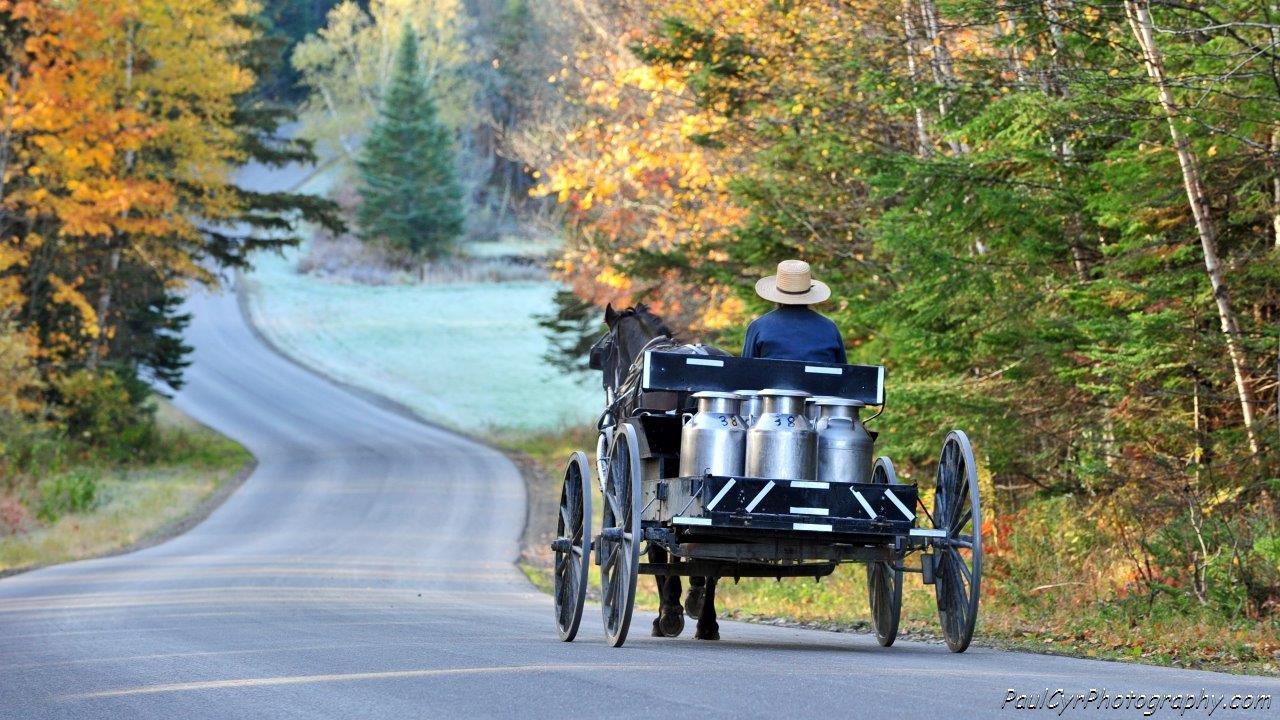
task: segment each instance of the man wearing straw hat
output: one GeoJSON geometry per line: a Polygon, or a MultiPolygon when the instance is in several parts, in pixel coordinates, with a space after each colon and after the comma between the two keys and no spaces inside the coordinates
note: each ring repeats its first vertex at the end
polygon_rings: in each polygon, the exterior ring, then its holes
{"type": "Polygon", "coordinates": [[[762,358],[843,364],[847,362],[843,338],[834,322],[808,307],[829,299],[831,292],[826,284],[813,278],[808,262],[793,259],[779,262],[776,274],[763,278],[756,283],[755,289],[759,296],[779,304],[776,309],[752,321],[748,328],[742,354],[743,358],[762,358]]]}

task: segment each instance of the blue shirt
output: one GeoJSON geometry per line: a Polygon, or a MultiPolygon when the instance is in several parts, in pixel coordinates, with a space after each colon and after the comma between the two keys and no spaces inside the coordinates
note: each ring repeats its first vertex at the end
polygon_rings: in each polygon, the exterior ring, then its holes
{"type": "Polygon", "coordinates": [[[843,339],[837,327],[833,321],[803,305],[781,305],[776,309],[752,321],[748,328],[742,354],[743,358],[761,358],[846,364],[847,360],[843,339]]]}

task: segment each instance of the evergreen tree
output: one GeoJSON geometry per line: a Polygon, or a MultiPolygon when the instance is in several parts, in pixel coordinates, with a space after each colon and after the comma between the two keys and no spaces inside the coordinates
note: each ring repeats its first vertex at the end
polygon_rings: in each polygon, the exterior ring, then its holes
{"type": "Polygon", "coordinates": [[[357,216],[362,240],[380,242],[413,255],[438,256],[460,234],[463,225],[461,188],[456,177],[454,146],[449,130],[438,121],[434,99],[420,67],[417,37],[411,28],[405,25],[391,81],[376,123],[364,145],[358,164],[363,182],[360,191],[361,201],[357,216]]]}

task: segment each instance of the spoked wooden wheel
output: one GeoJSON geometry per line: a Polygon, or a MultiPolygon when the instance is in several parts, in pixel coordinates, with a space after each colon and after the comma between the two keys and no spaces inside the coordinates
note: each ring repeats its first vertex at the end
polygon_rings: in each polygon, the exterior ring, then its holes
{"type": "Polygon", "coordinates": [[[555,556],[554,575],[554,597],[556,620],[560,638],[566,642],[572,642],[578,630],[584,607],[590,559],[592,511],[590,473],[587,457],[582,451],[572,453],[566,469],[560,499],[556,539],[551,543],[555,556]]]}
{"type": "Polygon", "coordinates": [[[611,646],[620,647],[625,641],[632,615],[638,574],[640,536],[639,487],[641,470],[636,430],[626,423],[615,433],[610,451],[609,471],[605,486],[600,552],[603,617],[606,637],[611,646]]]}
{"type": "Polygon", "coordinates": [[[956,430],[948,434],[940,457],[933,511],[934,529],[945,531],[945,535],[934,540],[935,556],[935,591],[943,633],[950,651],[962,652],[969,646],[974,631],[979,604],[982,563],[981,518],[976,464],[970,443],[964,432],[956,430]]]}
{"type": "MultiPolygon", "coordinates": [[[[902,597],[902,572],[890,562],[871,562],[867,566],[867,582],[873,629],[880,646],[890,647],[896,639],[900,621],[902,597]]],[[[897,485],[898,481],[892,462],[886,457],[880,457],[874,463],[871,483],[897,485]]],[[[901,556],[896,565],[901,568],[901,556]]]]}

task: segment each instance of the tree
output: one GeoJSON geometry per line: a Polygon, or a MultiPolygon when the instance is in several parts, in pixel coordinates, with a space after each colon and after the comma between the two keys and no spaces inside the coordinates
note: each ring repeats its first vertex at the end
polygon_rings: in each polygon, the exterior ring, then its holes
{"type": "Polygon", "coordinates": [[[217,284],[219,269],[245,267],[253,250],[295,243],[294,224],[299,218],[339,228],[331,202],[290,193],[249,191],[236,186],[234,172],[247,161],[275,165],[312,159],[308,144],[280,138],[277,130],[289,113],[255,98],[255,70],[266,67],[256,4],[245,0],[194,0],[177,5],[163,0],[48,3],[29,0],[0,0],[0,54],[6,82],[0,88],[4,114],[0,201],[0,311],[33,339],[42,372],[49,377],[81,367],[111,369],[129,378],[140,374],[177,388],[185,362],[177,298],[189,282],[217,284]]]}
{"type": "Polygon", "coordinates": [[[419,62],[422,73],[435,92],[443,122],[457,129],[467,121],[472,92],[463,71],[470,59],[464,36],[468,28],[461,0],[371,0],[366,3],[344,0],[329,11],[326,26],[297,45],[292,55],[292,63],[310,94],[302,108],[305,135],[321,143],[321,151],[355,161],[364,137],[375,122],[391,81],[404,26],[412,28],[419,42],[419,62]]]}
{"type": "Polygon", "coordinates": [[[456,176],[454,143],[450,131],[438,121],[433,93],[419,66],[417,34],[406,23],[388,89],[376,121],[364,145],[358,164],[362,179],[358,220],[361,237],[366,241],[383,242],[412,256],[438,256],[458,237],[463,227],[462,194],[456,176]]]}

